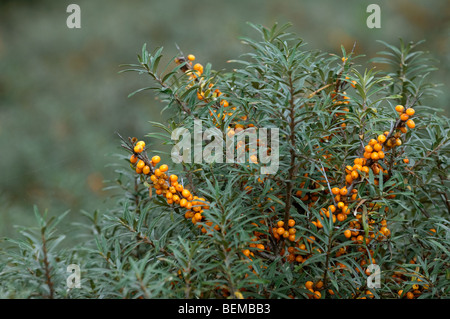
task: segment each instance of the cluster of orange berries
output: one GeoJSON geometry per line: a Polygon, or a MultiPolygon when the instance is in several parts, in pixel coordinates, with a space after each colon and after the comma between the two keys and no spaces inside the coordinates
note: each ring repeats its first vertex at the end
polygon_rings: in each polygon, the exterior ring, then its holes
{"type": "MultiPolygon", "coordinates": [[[[394,272],[393,276],[392,277],[397,284],[403,284],[403,282],[408,281],[416,282],[411,286],[411,290],[409,291],[405,291],[402,289],[398,290],[398,296],[401,298],[413,299],[417,298],[425,291],[429,289],[429,285],[427,284],[420,284],[424,282],[423,281],[420,277],[421,276],[417,277],[410,278],[406,277],[403,272],[394,272]]],[[[412,260],[408,263],[413,264],[416,262],[412,260]]]]}
{"type": "Polygon", "coordinates": [[[390,133],[386,131],[387,135],[385,134],[380,134],[377,138],[377,140],[373,139],[370,140],[368,144],[364,147],[364,156],[363,154],[364,159],[371,159],[372,161],[376,161],[380,159],[384,159],[385,158],[385,154],[383,151],[383,144],[386,142],[387,136],[390,133]]]}
{"type": "MultiPolygon", "coordinates": [[[[348,206],[348,197],[347,199],[349,193],[346,187],[339,188],[334,186],[331,191],[334,196],[334,201],[336,202],[336,206],[333,204],[328,206],[328,208],[322,208],[319,215],[330,218],[330,214],[334,224],[337,221],[341,222],[347,219],[347,217],[351,212],[348,206]]],[[[322,221],[318,219],[319,220],[311,222],[318,228],[323,228],[322,221]]],[[[352,200],[356,200],[357,195],[357,191],[358,190],[354,189],[350,192],[352,193],[351,198],[352,200]]]]}
{"type": "Polygon", "coordinates": [[[189,75],[191,80],[193,80],[199,77],[203,74],[204,69],[202,64],[198,63],[197,62],[194,66],[192,61],[195,61],[195,56],[191,54],[187,55],[187,59],[183,58],[176,58],[175,61],[178,65],[179,64],[186,62],[189,67],[185,67],[185,73],[189,75]]]}
{"type": "MultiPolygon", "coordinates": [[[[329,218],[330,216],[330,211],[333,215],[333,222],[337,220],[341,222],[347,219],[347,216],[351,213],[348,207],[349,203],[348,195],[348,191],[346,187],[338,188],[340,187],[333,187],[331,190],[332,194],[335,195],[334,199],[337,205],[329,205],[328,209],[322,208],[321,213],[322,217],[324,215],[329,218]]],[[[362,240],[358,234],[361,228],[360,220],[361,218],[361,214],[356,214],[356,220],[352,220],[349,224],[351,228],[355,228],[353,231],[349,230],[343,231],[346,238],[351,238],[355,241],[362,242],[362,240]]],[[[384,220],[380,222],[382,226],[380,230],[383,235],[388,236],[390,235],[390,231],[386,227],[386,221],[384,220]]],[[[358,196],[358,191],[355,189],[351,189],[351,201],[356,201],[358,196]]],[[[374,209],[380,208],[379,204],[371,203],[366,204],[374,209]]],[[[317,221],[315,225],[319,228],[323,228],[317,221]]],[[[370,220],[368,224],[374,224],[376,220],[370,220]]],[[[356,169],[361,170],[358,166],[356,169]]],[[[355,159],[358,160],[365,160],[363,159],[355,159]]],[[[355,164],[355,166],[361,164],[355,164]]],[[[371,237],[374,238],[375,236],[371,237]]]]}
{"type": "Polygon", "coordinates": [[[293,243],[296,239],[296,229],[294,228],[295,224],[295,220],[291,219],[290,218],[285,228],[285,222],[283,221],[278,221],[276,225],[272,230],[274,238],[278,239],[282,238],[286,238],[293,243]]]}
{"type": "MultiPolygon", "coordinates": [[[[299,263],[304,263],[308,259],[312,257],[314,253],[320,253],[322,252],[320,248],[313,246],[313,245],[316,240],[315,236],[310,236],[302,240],[297,240],[293,245],[288,247],[287,251],[288,253],[286,259],[289,263],[295,261],[299,263]],[[304,243],[308,243],[308,246],[304,243]]],[[[285,249],[281,249],[280,255],[285,256],[285,249]]]]}
{"type": "MultiPolygon", "coordinates": [[[[249,247],[255,249],[255,248],[262,251],[266,250],[266,247],[261,242],[266,239],[263,239],[266,237],[265,234],[258,231],[254,231],[253,233],[255,237],[252,238],[249,247]]],[[[249,249],[245,249],[241,252],[247,257],[254,256],[254,253],[249,249]]],[[[263,220],[259,220],[260,224],[264,225],[265,221],[263,220]]],[[[252,222],[252,225],[259,227],[256,223],[252,222]]]]}
{"type": "MultiPolygon", "coordinates": [[[[210,102],[210,100],[220,100],[219,105],[225,108],[222,114],[219,110],[215,109],[210,111],[210,115],[214,117],[214,122],[217,119],[215,118],[224,120],[228,117],[233,115],[233,112],[237,110],[235,106],[230,106],[230,104],[224,97],[222,92],[218,88],[214,89],[214,84],[210,82],[207,86],[203,81],[200,81],[199,86],[197,93],[197,99],[200,101],[210,102]]],[[[176,58],[175,62],[179,64],[187,60],[188,67],[184,68],[184,72],[190,75],[190,80],[197,79],[203,74],[203,67],[200,63],[192,64],[195,60],[195,55],[190,54],[185,58],[176,58]]],[[[229,126],[227,130],[227,134],[232,134],[236,133],[241,129],[245,129],[246,126],[239,124],[235,124],[234,127],[229,126]]],[[[244,116],[240,117],[241,120],[246,121],[248,116],[244,116]]],[[[250,124],[246,127],[250,127],[253,125],[250,124]]],[[[213,109],[216,106],[212,105],[213,109]]]]}
{"type": "MultiPolygon", "coordinates": [[[[312,281],[307,281],[305,284],[305,288],[311,292],[311,294],[307,294],[308,298],[311,299],[320,299],[322,296],[320,290],[322,290],[324,285],[325,284],[321,281],[319,281],[315,283],[312,281]]],[[[331,289],[329,290],[330,294],[334,294],[332,290],[331,289]]]]}
{"type": "Polygon", "coordinates": [[[395,108],[395,109],[398,113],[400,117],[400,120],[403,122],[411,129],[415,128],[415,124],[414,120],[410,119],[410,117],[414,116],[415,112],[416,111],[412,108],[411,107],[406,109],[405,108],[403,105],[397,105],[395,108]]]}
{"type": "MultiPolygon", "coordinates": [[[[193,224],[196,224],[204,219],[203,212],[210,207],[209,206],[205,199],[195,196],[178,181],[178,176],[174,174],[167,174],[169,168],[167,164],[163,164],[157,167],[161,160],[160,156],[153,156],[149,161],[145,155],[139,159],[139,154],[143,153],[145,149],[145,142],[139,141],[133,145],[133,153],[130,158],[130,163],[135,165],[135,170],[137,174],[142,174],[148,177],[153,184],[149,186],[154,188],[157,195],[161,195],[166,198],[166,202],[170,205],[175,204],[188,210],[184,213],[184,217],[191,220],[193,224]]],[[[198,225],[202,232],[205,233],[209,230],[219,230],[219,225],[213,225],[213,222],[205,221],[204,225],[198,225]]]]}

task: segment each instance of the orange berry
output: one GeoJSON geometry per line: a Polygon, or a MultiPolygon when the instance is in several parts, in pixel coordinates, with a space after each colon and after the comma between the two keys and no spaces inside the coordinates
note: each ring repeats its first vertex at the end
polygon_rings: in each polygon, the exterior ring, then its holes
{"type": "Polygon", "coordinates": [[[142,168],[142,172],[146,175],[148,175],[150,172],[150,167],[146,165],[145,165],[143,169],[142,168]]]}
{"type": "Polygon", "coordinates": [[[351,178],[355,180],[359,177],[359,173],[357,171],[353,171],[351,174],[351,178]]]}
{"type": "Polygon", "coordinates": [[[408,115],[404,113],[405,114],[401,114],[400,118],[402,121],[406,121],[410,118],[409,117],[408,115]]]}
{"type": "Polygon", "coordinates": [[[403,159],[403,162],[406,164],[410,163],[409,162],[409,160],[410,159],[407,158],[403,159]]]}
{"type": "Polygon", "coordinates": [[[378,154],[379,159],[384,159],[385,155],[386,154],[382,151],[379,151],[378,154]]]}
{"type": "Polygon", "coordinates": [[[337,220],[341,222],[345,220],[345,215],[343,214],[337,214],[337,220]]]}
{"type": "Polygon", "coordinates": [[[411,129],[415,128],[415,122],[411,119],[409,119],[406,123],[407,126],[411,129]]]}
{"type": "Polygon", "coordinates": [[[185,189],[183,189],[182,192],[182,196],[186,198],[187,198],[191,195],[189,190],[185,189]]]}
{"type": "Polygon", "coordinates": [[[200,63],[196,63],[193,67],[194,70],[200,72],[201,75],[203,72],[203,67],[200,63]]]}
{"type": "Polygon", "coordinates": [[[294,227],[295,223],[295,220],[291,219],[289,219],[288,224],[289,227],[294,227]]]}
{"type": "MultiPolygon", "coordinates": [[[[342,212],[347,215],[350,213],[350,208],[349,210],[348,206],[344,206],[342,209],[342,212]]],[[[355,193],[354,195],[356,195],[355,193]]]]}
{"type": "Polygon", "coordinates": [[[344,231],[344,235],[346,238],[350,238],[351,236],[351,231],[348,229],[344,231]]]}
{"type": "Polygon", "coordinates": [[[348,191],[346,187],[344,187],[340,189],[340,195],[343,196],[347,195],[348,191]]]}
{"type": "Polygon", "coordinates": [[[347,174],[346,177],[346,182],[349,184],[351,184],[353,181],[352,175],[351,174],[347,174]]]}
{"type": "Polygon", "coordinates": [[[160,172],[164,172],[168,171],[168,165],[164,164],[162,165],[158,168],[162,171],[160,172]]]}
{"type": "Polygon", "coordinates": [[[152,163],[155,165],[159,163],[161,159],[160,156],[156,156],[158,155],[152,157],[152,163]]]}
{"type": "Polygon", "coordinates": [[[378,152],[373,152],[371,155],[371,159],[374,160],[378,160],[379,159],[379,155],[378,152]]]}
{"type": "Polygon", "coordinates": [[[156,177],[159,177],[163,174],[160,169],[155,169],[154,173],[156,177]]]}
{"type": "Polygon", "coordinates": [[[412,292],[408,292],[406,295],[407,299],[414,299],[414,294],[412,292]]]}
{"type": "Polygon", "coordinates": [[[373,149],[372,146],[368,145],[366,146],[365,147],[365,152],[371,153],[372,151],[373,153],[373,149]]]}
{"type": "Polygon", "coordinates": [[[277,234],[282,235],[283,235],[285,231],[283,227],[281,227],[277,229],[277,234]]]}
{"type": "Polygon", "coordinates": [[[305,284],[306,289],[312,289],[312,288],[314,284],[312,281],[307,281],[305,284]]]}
{"type": "Polygon", "coordinates": [[[195,56],[191,54],[190,53],[187,57],[188,60],[190,61],[194,61],[195,60],[195,56]]]}
{"type": "Polygon", "coordinates": [[[172,175],[174,174],[170,175],[170,177],[169,177],[171,182],[176,182],[178,180],[178,176],[176,175],[172,175]]]}
{"type": "Polygon", "coordinates": [[[413,116],[415,114],[415,110],[413,108],[409,108],[406,110],[406,114],[410,116],[413,116]]]}
{"type": "Polygon", "coordinates": [[[181,207],[185,207],[187,204],[187,200],[183,198],[183,199],[180,200],[180,205],[181,207]]]}
{"type": "Polygon", "coordinates": [[[383,143],[386,141],[386,136],[382,134],[381,133],[378,137],[378,142],[383,143]]]}
{"type": "Polygon", "coordinates": [[[130,161],[132,164],[133,164],[137,162],[138,161],[138,157],[134,154],[132,156],[131,154],[130,161]]]}
{"type": "Polygon", "coordinates": [[[138,168],[141,170],[144,168],[145,164],[145,162],[141,160],[140,159],[136,166],[138,168]]]}
{"type": "Polygon", "coordinates": [[[136,145],[134,148],[134,152],[137,153],[141,153],[144,149],[144,147],[143,146],[139,144],[140,145],[136,145]]]}
{"type": "Polygon", "coordinates": [[[284,221],[278,221],[277,224],[278,227],[280,228],[284,226],[284,221]]]}

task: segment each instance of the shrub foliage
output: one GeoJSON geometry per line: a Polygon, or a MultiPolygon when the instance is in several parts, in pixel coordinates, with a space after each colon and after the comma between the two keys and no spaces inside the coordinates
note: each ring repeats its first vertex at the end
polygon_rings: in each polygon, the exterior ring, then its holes
{"type": "MultiPolygon", "coordinates": [[[[242,39],[250,51],[238,60],[230,61],[237,67],[230,72],[213,70],[211,64],[196,63],[194,56],[181,54],[161,68],[162,47],[150,52],[144,46],[136,64],[126,65],[124,71],[134,71],[151,78],[151,85],[131,94],[147,90],[153,91],[171,116],[167,124],[151,123],[160,130],[148,136],[147,145],[136,138],[121,138],[120,163],[110,160],[118,179],[109,187],[118,189],[108,212],[84,213],[88,222],[76,225],[82,244],[58,246],[65,238],[58,226],[64,215],[52,219],[36,211],[37,229],[21,229],[21,239],[4,239],[0,269],[0,296],[7,298],[408,298],[441,298],[449,296],[449,221],[450,205],[448,197],[449,121],[436,108],[423,104],[437,93],[436,85],[427,80],[434,68],[428,54],[418,50],[419,43],[401,43],[398,47],[383,42],[385,49],[372,61],[383,68],[365,67],[357,64],[361,58],[343,48],[340,55],[306,49],[303,41],[287,31],[288,25],[270,28],[252,25],[260,33],[260,39],[242,39]],[[200,121],[204,129],[217,128],[226,136],[232,137],[249,128],[279,128],[279,170],[273,174],[261,174],[262,163],[255,157],[248,157],[246,163],[200,162],[171,163],[170,154],[159,154],[151,148],[152,140],[161,139],[172,148],[177,142],[170,137],[177,127],[193,130],[194,120],[200,121]],[[75,263],[81,268],[81,288],[67,288],[67,267],[75,263]],[[370,286],[377,269],[381,285],[370,286]]],[[[236,144],[249,152],[256,145],[236,144]]],[[[259,141],[257,147],[272,147],[259,141]]]]}

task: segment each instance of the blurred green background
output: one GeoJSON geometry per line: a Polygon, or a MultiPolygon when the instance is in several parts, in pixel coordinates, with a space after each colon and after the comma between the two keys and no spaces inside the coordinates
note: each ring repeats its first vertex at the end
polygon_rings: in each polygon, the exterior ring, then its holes
{"type": "Polygon", "coordinates": [[[127,98],[129,93],[150,83],[150,78],[132,73],[118,74],[120,64],[136,62],[136,56],[145,42],[150,49],[164,45],[167,60],[177,54],[175,43],[186,53],[194,53],[200,63],[212,62],[214,69],[231,68],[225,61],[236,58],[248,49],[237,39],[241,36],[256,36],[246,21],[271,26],[275,23],[293,22],[292,29],[309,44],[307,48],[315,48],[340,54],[341,43],[349,50],[356,40],[356,53],[364,53],[366,61],[382,48],[377,39],[397,44],[400,37],[407,41],[427,40],[421,49],[430,51],[439,62],[439,71],[433,74],[433,79],[444,84],[441,97],[428,102],[449,114],[448,102],[450,95],[448,90],[450,65],[450,0],[421,1],[417,0],[385,1],[337,1],[327,0],[305,1],[234,0],[222,1],[174,0],[156,1],[81,0],[73,1],[3,1],[0,5],[0,236],[13,236],[15,224],[28,225],[33,222],[33,204],[56,215],[70,209],[69,220],[79,220],[81,209],[90,211],[112,207],[115,203],[108,200],[110,194],[102,190],[105,185],[103,181],[115,179],[114,169],[106,165],[118,160],[110,154],[119,152],[119,141],[114,132],[118,131],[124,136],[142,137],[153,129],[147,121],[164,121],[160,111],[163,107],[149,91],[127,98]],[[381,29],[368,29],[366,25],[366,8],[371,2],[381,6],[381,29]],[[68,29],[66,8],[71,2],[81,6],[81,29],[68,29]]]}

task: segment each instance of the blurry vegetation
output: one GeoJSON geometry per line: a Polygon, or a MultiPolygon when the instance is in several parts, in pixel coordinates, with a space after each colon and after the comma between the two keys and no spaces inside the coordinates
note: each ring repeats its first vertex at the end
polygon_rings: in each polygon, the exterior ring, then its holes
{"type": "MultiPolygon", "coordinates": [[[[164,46],[166,60],[176,54],[175,42],[187,52],[195,53],[199,59],[211,62],[217,70],[229,67],[225,61],[243,54],[243,47],[237,39],[252,32],[246,25],[246,21],[268,25],[278,22],[293,21],[292,31],[298,34],[312,47],[339,53],[341,44],[350,49],[356,40],[356,55],[364,51],[367,60],[383,47],[374,40],[380,39],[392,43],[400,37],[408,41],[426,39],[425,47],[440,61],[438,71],[433,74],[433,80],[447,85],[450,63],[448,34],[450,5],[449,1],[408,1],[382,2],[382,29],[370,30],[365,26],[366,6],[374,1],[259,1],[184,1],[180,0],[160,1],[94,1],[78,0],[82,13],[82,29],[72,31],[65,26],[69,1],[1,1],[0,6],[0,150],[0,235],[12,235],[11,225],[32,223],[33,203],[43,210],[48,208],[51,215],[70,210],[68,220],[77,220],[81,209],[92,210],[104,207],[108,192],[102,191],[103,181],[116,178],[112,168],[107,166],[118,145],[114,132],[118,131],[127,136],[143,136],[152,129],[146,120],[165,121],[160,113],[161,103],[150,98],[148,94],[138,94],[127,100],[127,95],[149,80],[127,74],[118,75],[119,65],[133,60],[138,49],[144,43],[164,46]]],[[[450,111],[447,103],[450,93],[444,89],[444,93],[432,104],[450,111]]],[[[149,147],[163,149],[152,140],[149,147]]]]}

